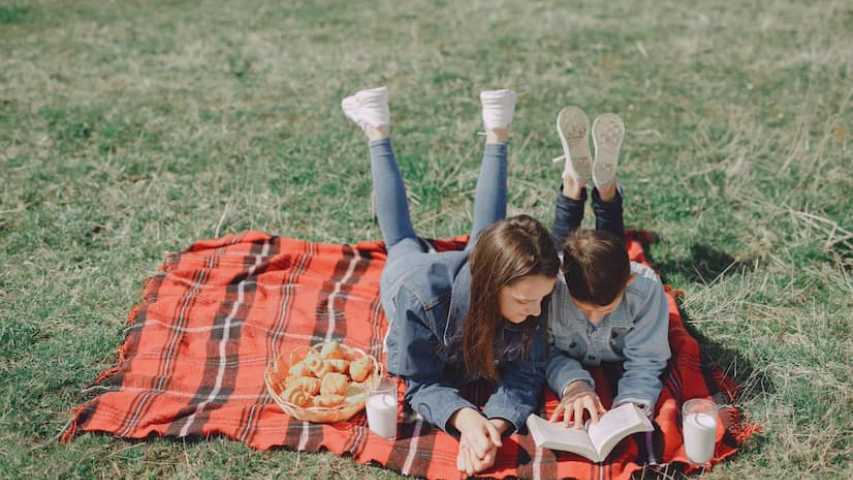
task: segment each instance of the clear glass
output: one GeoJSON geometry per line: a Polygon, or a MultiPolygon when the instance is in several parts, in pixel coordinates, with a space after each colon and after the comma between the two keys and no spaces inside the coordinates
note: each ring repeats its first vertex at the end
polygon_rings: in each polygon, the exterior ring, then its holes
{"type": "Polygon", "coordinates": [[[691,399],[684,403],[682,410],[682,428],[685,452],[689,460],[696,464],[705,465],[710,461],[714,454],[718,429],[720,422],[718,414],[718,407],[713,401],[706,399],[691,399]]]}
{"type": "Polygon", "coordinates": [[[366,404],[367,419],[370,430],[381,437],[391,439],[395,438],[397,433],[397,380],[384,376],[374,389],[369,392],[366,404]]]}

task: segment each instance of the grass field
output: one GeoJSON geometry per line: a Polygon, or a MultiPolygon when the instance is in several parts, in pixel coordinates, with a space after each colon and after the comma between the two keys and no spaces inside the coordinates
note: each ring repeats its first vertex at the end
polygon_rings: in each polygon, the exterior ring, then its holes
{"type": "Polygon", "coordinates": [[[850,380],[853,306],[853,10],[849,1],[779,2],[584,1],[412,2],[250,1],[0,1],[0,416],[0,478],[398,478],[396,474],[327,455],[253,451],[229,440],[129,442],[88,434],[65,446],[54,442],[73,406],[88,398],[80,391],[114,361],[129,307],[138,299],[143,278],[155,271],[165,252],[180,250],[195,240],[252,228],[317,241],[348,242],[379,237],[369,211],[370,182],[365,142],[339,111],[339,99],[356,89],[381,84],[391,87],[396,146],[419,234],[438,237],[467,232],[481,146],[478,90],[508,85],[520,93],[510,152],[510,213],[528,212],[550,224],[557,169],[549,161],[560,152],[553,121],[560,106],[577,103],[591,113],[620,112],[628,127],[621,174],[627,193],[627,224],[659,235],[650,253],[665,280],[686,293],[682,309],[714,360],[746,386],[742,405],[748,418],[764,425],[764,432],[707,478],[850,478],[853,474],[853,384],[850,380]]]}

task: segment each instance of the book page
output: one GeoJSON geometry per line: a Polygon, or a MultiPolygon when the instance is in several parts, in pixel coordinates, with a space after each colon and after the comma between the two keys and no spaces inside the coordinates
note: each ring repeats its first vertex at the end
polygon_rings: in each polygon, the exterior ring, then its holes
{"type": "Polygon", "coordinates": [[[571,452],[585,457],[598,462],[598,454],[590,440],[588,435],[585,430],[564,427],[561,423],[551,423],[543,418],[536,415],[530,415],[527,421],[527,425],[534,439],[535,444],[539,447],[571,452]]]}
{"type": "Polygon", "coordinates": [[[636,432],[653,430],[651,423],[633,404],[627,403],[605,413],[596,424],[589,424],[588,431],[591,442],[599,454],[601,459],[605,459],[612,449],[626,436],[636,432]]]}

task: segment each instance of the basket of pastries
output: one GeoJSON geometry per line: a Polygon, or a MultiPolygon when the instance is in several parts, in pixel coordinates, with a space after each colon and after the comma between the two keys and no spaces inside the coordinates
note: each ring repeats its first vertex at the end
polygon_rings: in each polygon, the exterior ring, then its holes
{"type": "Polygon", "coordinates": [[[344,345],[335,340],[311,346],[299,347],[283,354],[266,368],[264,379],[267,390],[276,403],[289,415],[301,420],[319,423],[330,423],[347,420],[363,409],[369,392],[378,385],[381,375],[380,366],[374,357],[360,349],[344,345]]]}

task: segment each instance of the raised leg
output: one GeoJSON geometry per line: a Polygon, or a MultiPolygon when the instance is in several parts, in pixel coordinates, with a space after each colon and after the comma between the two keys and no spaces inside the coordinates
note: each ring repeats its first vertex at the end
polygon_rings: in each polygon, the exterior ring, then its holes
{"type": "Polygon", "coordinates": [[[484,125],[486,132],[486,143],[475,193],[473,226],[466,250],[470,250],[475,245],[481,231],[488,226],[506,217],[507,189],[507,140],[516,102],[516,94],[510,90],[481,91],[482,112],[484,125]]]}
{"type": "Polygon", "coordinates": [[[468,244],[468,249],[473,248],[481,231],[488,226],[506,217],[507,191],[507,147],[506,143],[498,144],[487,144],[485,147],[476,189],[474,201],[474,217],[470,240],[468,244]]]}
{"type": "Polygon", "coordinates": [[[371,170],[375,197],[376,213],[378,221],[390,258],[398,256],[405,252],[422,250],[411,222],[405,187],[391,144],[390,137],[370,142],[371,170]]]}
{"type": "Polygon", "coordinates": [[[585,204],[587,197],[587,191],[585,187],[579,186],[576,177],[569,175],[563,176],[563,185],[558,193],[555,208],[555,218],[551,232],[554,244],[558,251],[562,250],[563,244],[570,234],[581,226],[584,214],[585,204]]]}
{"type": "Polygon", "coordinates": [[[388,90],[384,86],[360,91],[340,102],[345,115],[360,127],[368,138],[370,151],[374,198],[377,219],[391,259],[408,252],[422,251],[411,222],[405,187],[391,144],[390,135],[390,114],[388,106],[388,90]]]}
{"type": "Polygon", "coordinates": [[[603,230],[612,233],[620,238],[624,238],[625,233],[622,202],[623,198],[619,188],[611,188],[608,192],[606,197],[604,190],[600,192],[597,188],[592,191],[592,206],[596,219],[596,230],[603,230]],[[609,200],[604,199],[609,196],[609,200]]]}

